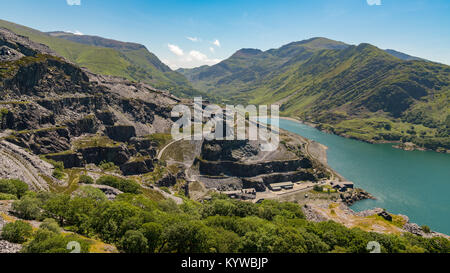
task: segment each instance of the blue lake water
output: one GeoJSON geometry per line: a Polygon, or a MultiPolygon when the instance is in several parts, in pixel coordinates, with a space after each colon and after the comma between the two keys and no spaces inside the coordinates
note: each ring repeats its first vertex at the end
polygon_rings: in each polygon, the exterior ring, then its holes
{"type": "Polygon", "coordinates": [[[327,146],[328,164],[336,171],[350,181],[354,182],[356,186],[369,192],[375,196],[378,200],[367,200],[359,202],[352,207],[355,211],[359,211],[378,207],[387,209],[390,213],[407,215],[411,221],[421,225],[429,225],[434,231],[450,234],[450,155],[429,151],[408,151],[392,148],[392,144],[369,144],[364,142],[353,140],[322,132],[312,127],[290,120],[281,119],[279,124],[281,128],[318,142],[327,146]]]}

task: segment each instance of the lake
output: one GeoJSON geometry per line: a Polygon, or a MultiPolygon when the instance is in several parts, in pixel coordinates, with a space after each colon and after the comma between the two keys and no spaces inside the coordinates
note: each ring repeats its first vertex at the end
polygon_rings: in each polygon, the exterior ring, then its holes
{"type": "Polygon", "coordinates": [[[386,209],[391,213],[407,215],[411,221],[420,225],[428,225],[435,231],[450,234],[450,155],[429,151],[408,151],[392,148],[392,144],[371,144],[322,132],[312,127],[290,120],[281,119],[279,124],[281,128],[318,142],[327,146],[328,164],[336,171],[350,181],[354,182],[356,187],[362,188],[375,196],[378,200],[366,200],[359,202],[352,206],[352,210],[359,211],[378,207],[386,209]]]}

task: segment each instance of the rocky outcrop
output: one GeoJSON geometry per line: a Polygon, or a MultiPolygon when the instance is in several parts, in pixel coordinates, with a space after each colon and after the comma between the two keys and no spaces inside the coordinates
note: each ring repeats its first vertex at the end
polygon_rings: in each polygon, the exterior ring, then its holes
{"type": "Polygon", "coordinates": [[[341,200],[349,206],[353,205],[355,202],[368,199],[374,199],[376,198],[369,193],[361,189],[355,189],[344,193],[341,193],[340,196],[341,200]]]}
{"type": "Polygon", "coordinates": [[[8,47],[9,46],[1,46],[0,49],[0,62],[4,62],[8,61],[9,62],[18,60],[25,56],[25,55],[16,50],[13,49],[8,47]]]}
{"type": "Polygon", "coordinates": [[[152,141],[147,138],[130,138],[129,143],[134,149],[136,153],[140,153],[143,156],[148,156],[154,158],[157,154],[157,150],[158,144],[152,141]]]}
{"type": "Polygon", "coordinates": [[[134,126],[122,125],[118,125],[120,126],[107,126],[106,129],[106,135],[110,138],[116,141],[126,142],[130,140],[131,138],[136,137],[136,130],[134,126]]]}
{"type": "Polygon", "coordinates": [[[80,136],[87,133],[93,134],[97,132],[99,125],[96,118],[92,115],[89,115],[75,121],[68,121],[66,124],[72,136],[80,136]]]}
{"type": "Polygon", "coordinates": [[[177,180],[175,176],[169,173],[167,173],[164,177],[157,181],[156,184],[157,186],[162,187],[169,187],[174,186],[177,182],[177,180]]]}
{"type": "Polygon", "coordinates": [[[4,240],[0,240],[0,254],[17,253],[22,249],[22,245],[18,244],[14,244],[4,240]]]}
{"type": "Polygon", "coordinates": [[[120,166],[120,168],[124,176],[125,175],[126,176],[143,174],[151,172],[154,170],[153,160],[149,159],[148,160],[128,162],[120,166]]]}
{"type": "Polygon", "coordinates": [[[47,154],[58,153],[69,150],[71,147],[71,140],[70,135],[68,129],[61,127],[57,127],[55,128],[50,128],[31,131],[24,131],[16,133],[13,137],[7,138],[7,140],[17,145],[30,150],[37,154],[47,154]]]}
{"type": "Polygon", "coordinates": [[[4,80],[4,86],[8,93],[17,97],[26,96],[35,96],[40,97],[55,96],[70,93],[84,92],[94,90],[89,84],[89,80],[85,73],[79,68],[58,58],[47,55],[30,59],[19,67],[13,76],[4,80]]]}
{"type": "Polygon", "coordinates": [[[47,155],[46,158],[59,162],[63,162],[65,168],[71,168],[84,167],[85,163],[84,165],[82,154],[80,153],[69,152],[69,153],[56,154],[52,155],[47,155]]]}
{"type": "Polygon", "coordinates": [[[53,112],[46,109],[36,104],[23,102],[25,103],[20,103],[12,104],[7,106],[8,113],[6,116],[4,124],[3,129],[10,129],[19,131],[26,130],[34,130],[39,129],[46,125],[53,126],[55,125],[55,117],[53,112]]]}
{"type": "Polygon", "coordinates": [[[80,149],[77,151],[82,154],[83,158],[88,165],[92,163],[97,165],[104,161],[105,162],[113,162],[114,164],[119,166],[126,163],[130,158],[130,154],[126,146],[122,145],[111,147],[91,147],[80,149]]]}
{"type": "Polygon", "coordinates": [[[199,169],[202,174],[214,176],[218,176],[223,175],[241,177],[253,177],[258,176],[264,174],[279,173],[284,172],[293,172],[303,168],[311,168],[311,162],[307,158],[303,159],[280,161],[273,161],[257,163],[241,163],[229,161],[208,161],[200,159],[197,159],[199,165],[199,169]]]}
{"type": "Polygon", "coordinates": [[[56,54],[48,47],[42,44],[36,43],[32,41],[28,38],[24,36],[18,35],[5,28],[0,28],[0,46],[6,46],[17,51],[26,56],[33,56],[39,53],[42,53],[56,56],[56,54]]]}
{"type": "Polygon", "coordinates": [[[249,188],[253,188],[258,192],[262,192],[266,191],[267,187],[262,178],[257,178],[253,179],[242,179],[243,187],[243,188],[247,189],[249,188]]]}
{"type": "Polygon", "coordinates": [[[247,140],[237,140],[233,141],[217,140],[211,141],[204,141],[202,147],[201,154],[202,152],[202,158],[209,161],[238,161],[242,158],[251,157],[258,154],[259,152],[257,144],[253,143],[253,145],[247,140]]]}
{"type": "Polygon", "coordinates": [[[102,191],[106,195],[109,200],[113,200],[115,199],[117,195],[122,194],[123,192],[117,189],[106,185],[92,184],[82,184],[79,186],[88,186],[96,188],[102,191]]]}
{"type": "Polygon", "coordinates": [[[109,126],[113,126],[117,120],[117,117],[110,111],[97,111],[95,115],[104,125],[109,126]]]}

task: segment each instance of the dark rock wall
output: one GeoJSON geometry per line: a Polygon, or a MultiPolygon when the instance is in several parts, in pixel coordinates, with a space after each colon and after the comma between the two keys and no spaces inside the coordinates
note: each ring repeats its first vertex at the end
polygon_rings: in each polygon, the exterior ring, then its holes
{"type": "Polygon", "coordinates": [[[264,174],[268,174],[282,172],[291,172],[296,171],[303,168],[307,169],[312,167],[311,163],[307,158],[299,160],[275,161],[251,164],[246,164],[228,161],[209,161],[198,159],[200,173],[205,175],[218,176],[223,175],[241,177],[251,177],[258,176],[264,174]]]}

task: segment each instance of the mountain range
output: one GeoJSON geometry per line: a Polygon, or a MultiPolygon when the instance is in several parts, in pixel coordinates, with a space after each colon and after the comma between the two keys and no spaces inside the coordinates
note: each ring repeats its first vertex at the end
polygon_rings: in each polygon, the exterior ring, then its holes
{"type": "Polygon", "coordinates": [[[215,65],[174,71],[164,64],[143,45],[113,40],[96,36],[80,35],[59,31],[46,33],[5,21],[0,20],[0,26],[9,29],[34,41],[48,46],[59,55],[70,61],[95,73],[122,77],[135,82],[142,81],[158,89],[166,90],[177,96],[190,98],[200,95],[218,103],[249,104],[279,104],[283,116],[291,117],[315,124],[320,129],[347,137],[372,142],[404,142],[406,147],[423,148],[444,151],[450,149],[450,75],[450,67],[412,56],[390,49],[384,50],[369,44],[351,45],[321,37],[290,43],[279,48],[265,51],[257,49],[241,49],[225,60],[215,65]]]}
{"type": "Polygon", "coordinates": [[[399,141],[430,149],[449,149],[450,111],[449,103],[450,95],[450,66],[432,62],[391,50],[383,50],[369,44],[351,45],[325,38],[313,38],[308,40],[290,43],[279,48],[263,51],[256,49],[241,49],[227,59],[213,66],[204,66],[193,69],[178,69],[188,79],[196,89],[207,93],[218,101],[248,104],[279,104],[283,115],[314,123],[321,129],[345,136],[371,142],[390,141],[399,141]]]}
{"type": "MultiPolygon", "coordinates": [[[[383,253],[449,253],[450,245],[447,235],[434,232],[428,227],[411,223],[406,216],[390,214],[385,209],[375,209],[359,214],[350,213],[348,206],[373,196],[337,174],[326,162],[326,147],[296,134],[282,131],[276,151],[263,151],[263,141],[235,140],[200,140],[196,141],[173,139],[169,132],[175,122],[170,115],[174,107],[189,100],[178,98],[166,90],[155,88],[160,83],[174,84],[167,75],[176,75],[187,82],[183,75],[166,68],[157,58],[140,45],[90,36],[76,36],[60,32],[44,33],[8,23],[9,27],[28,34],[30,39],[0,26],[0,253],[68,253],[72,251],[68,245],[74,242],[79,243],[79,252],[89,253],[366,253],[368,242],[383,241],[383,253]],[[94,69],[119,74],[127,72],[126,65],[153,68],[144,82],[108,75],[94,74],[94,69]],[[125,57],[138,52],[150,58],[131,62],[125,57]],[[126,66],[113,66],[125,60],[126,66]],[[86,67],[79,67],[83,59],[86,67]]],[[[373,82],[372,73],[383,88],[398,85],[393,91],[407,92],[419,101],[424,92],[433,92],[437,101],[446,99],[448,67],[429,62],[400,60],[367,44],[354,46],[322,38],[289,44],[281,49],[267,52],[253,49],[242,49],[218,66],[198,68],[204,81],[217,79],[214,85],[248,87],[240,90],[211,89],[219,101],[275,101],[281,105],[285,114],[301,117],[302,108],[294,105],[304,96],[316,99],[306,113],[318,113],[317,118],[327,111],[337,114],[336,105],[345,105],[339,110],[355,116],[373,111],[368,104],[361,106],[361,113],[354,112],[354,104],[379,97],[380,104],[389,101],[373,82]],[[268,94],[255,92],[250,88],[252,83],[268,94]],[[328,83],[329,94],[323,89],[328,83]],[[285,89],[276,86],[285,83],[285,89]]],[[[403,119],[403,113],[388,107],[377,115],[403,119]]],[[[197,76],[192,70],[182,70],[194,84],[197,76]]],[[[166,88],[172,92],[188,90],[182,84],[179,89],[166,88]]],[[[380,130],[392,130],[386,122],[380,130]]],[[[433,109],[423,108],[428,113],[434,113],[433,109]]]]}
{"type": "Polygon", "coordinates": [[[68,60],[82,67],[86,67],[92,72],[105,75],[118,76],[137,82],[141,81],[150,84],[156,88],[167,90],[178,96],[187,96],[191,97],[194,94],[199,94],[182,75],[172,70],[166,65],[161,62],[153,53],[149,52],[145,46],[139,44],[122,42],[95,36],[81,35],[76,35],[69,33],[60,31],[47,33],[6,21],[0,19],[0,27],[8,29],[20,35],[28,37],[32,40],[39,43],[45,44],[58,54],[68,60]]]}

